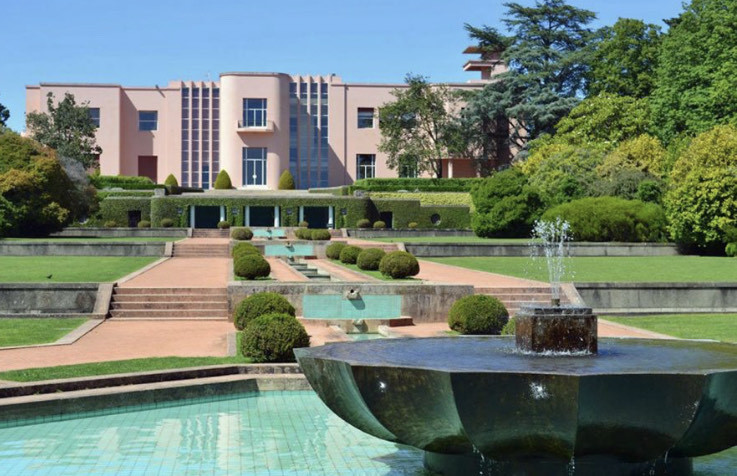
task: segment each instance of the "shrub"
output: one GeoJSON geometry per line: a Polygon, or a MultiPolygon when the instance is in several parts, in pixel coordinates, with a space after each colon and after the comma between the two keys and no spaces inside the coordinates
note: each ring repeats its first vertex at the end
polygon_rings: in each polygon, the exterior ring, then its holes
{"type": "Polygon", "coordinates": [[[358,256],[362,250],[360,247],[354,246],[345,246],[340,252],[339,258],[342,263],[351,264],[355,264],[358,256]]]}
{"type": "Polygon", "coordinates": [[[416,229],[418,227],[418,223],[416,222],[411,222],[408,224],[408,228],[411,229],[416,229]]]}
{"type": "Polygon", "coordinates": [[[220,229],[229,229],[230,227],[230,223],[227,221],[223,220],[218,222],[217,227],[220,229]]]}
{"type": "Polygon", "coordinates": [[[309,223],[307,221],[303,220],[304,221],[299,222],[299,225],[297,225],[301,228],[307,228],[309,227],[309,223]]]}
{"type": "Polygon", "coordinates": [[[382,259],[386,254],[384,250],[377,248],[368,248],[362,250],[359,254],[357,258],[356,263],[359,268],[363,270],[379,270],[379,265],[382,259]]]}
{"type": "Polygon", "coordinates": [[[246,242],[239,242],[233,246],[231,253],[232,257],[235,259],[241,256],[251,254],[260,255],[259,250],[253,244],[246,242]]]}
{"type": "Polygon", "coordinates": [[[298,228],[294,230],[294,235],[299,239],[306,240],[310,240],[312,239],[312,235],[311,231],[307,228],[298,228]]]}
{"type": "Polygon", "coordinates": [[[173,227],[174,223],[174,222],[172,219],[168,218],[163,218],[160,223],[162,225],[160,226],[166,228],[170,227],[173,227]]]}
{"type": "Polygon", "coordinates": [[[386,223],[383,221],[379,220],[379,221],[374,222],[373,227],[375,229],[382,229],[386,228],[386,223]]]}
{"type": "Polygon", "coordinates": [[[289,170],[285,170],[281,175],[279,179],[278,186],[278,190],[295,190],[295,182],[293,176],[289,170]]]}
{"type": "Polygon", "coordinates": [[[287,314],[267,314],[256,318],[243,331],[241,343],[241,349],[244,356],[252,358],[256,362],[290,362],[295,360],[293,348],[309,347],[310,339],[303,325],[293,317],[287,314]]]}
{"type": "Polygon", "coordinates": [[[168,187],[178,187],[178,182],[176,178],[173,174],[169,174],[165,180],[164,185],[168,187]]]}
{"type": "Polygon", "coordinates": [[[363,218],[365,219],[359,219],[356,224],[357,228],[371,228],[371,224],[370,220],[363,218]]]}
{"type": "Polygon", "coordinates": [[[249,280],[253,280],[257,278],[269,276],[271,269],[269,263],[259,254],[244,254],[234,259],[234,274],[239,277],[249,280]]]}
{"type": "Polygon", "coordinates": [[[247,227],[237,227],[232,229],[230,234],[232,239],[241,241],[246,240],[251,240],[253,237],[253,233],[251,229],[247,227]]]}
{"type": "Polygon", "coordinates": [[[310,239],[313,240],[319,240],[324,241],[329,240],[331,239],[331,235],[329,230],[325,229],[312,229],[314,230],[310,230],[310,239]]]}
{"type": "Polygon", "coordinates": [[[513,318],[509,318],[508,322],[502,327],[501,331],[501,335],[515,335],[516,333],[516,328],[515,319],[513,318]]]}
{"type": "Polygon", "coordinates": [[[150,228],[151,224],[151,222],[147,220],[141,220],[137,225],[138,228],[150,228]]]}
{"type": "Polygon", "coordinates": [[[639,183],[637,191],[636,198],[641,201],[646,202],[660,203],[662,201],[663,187],[660,182],[652,180],[645,180],[639,183]]]}
{"type": "Polygon", "coordinates": [[[234,320],[235,327],[239,330],[246,328],[250,322],[262,315],[275,313],[286,314],[292,317],[296,315],[295,309],[283,295],[272,292],[259,292],[251,295],[239,302],[235,309],[234,320]]]}
{"type": "Polygon", "coordinates": [[[214,184],[214,188],[218,190],[228,189],[232,189],[232,183],[229,175],[225,169],[221,169],[217,176],[214,184]]]}
{"type": "Polygon", "coordinates": [[[336,260],[340,259],[340,254],[343,249],[347,246],[344,242],[334,242],[326,247],[326,254],[327,258],[331,259],[336,260]]]}
{"type": "Polygon", "coordinates": [[[410,253],[402,251],[395,251],[387,254],[380,260],[379,269],[382,275],[389,276],[395,279],[400,279],[416,275],[419,273],[420,269],[417,259],[410,253]]]}
{"type": "Polygon", "coordinates": [[[573,236],[577,240],[586,241],[655,242],[664,241],[666,237],[666,221],[664,211],[659,205],[651,203],[645,203],[635,200],[626,200],[614,197],[598,197],[581,199],[557,206],[547,211],[543,216],[543,220],[553,220],[558,217],[569,222],[573,236]]]}
{"type": "Polygon", "coordinates": [[[104,223],[104,227],[108,228],[112,228],[117,227],[117,223],[113,220],[109,220],[104,223]]]}
{"type": "Polygon", "coordinates": [[[503,328],[507,323],[509,319],[509,315],[504,305],[497,299],[493,297],[484,295],[470,295],[457,300],[452,306],[448,316],[448,323],[450,328],[462,334],[489,335],[499,335],[503,328]]]}
{"type": "Polygon", "coordinates": [[[725,248],[725,254],[730,257],[737,257],[737,242],[731,242],[733,243],[728,243],[725,248]]]}

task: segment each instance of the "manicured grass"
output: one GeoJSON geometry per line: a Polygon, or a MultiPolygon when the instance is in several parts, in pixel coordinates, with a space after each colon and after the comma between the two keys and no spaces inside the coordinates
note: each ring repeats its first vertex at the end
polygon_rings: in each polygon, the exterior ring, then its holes
{"type": "Polygon", "coordinates": [[[460,243],[458,244],[471,243],[498,244],[529,244],[532,240],[528,238],[485,238],[474,236],[458,236],[436,237],[428,237],[418,236],[416,237],[377,238],[370,238],[371,241],[394,243],[398,242],[405,243],[460,243]]]}
{"type": "Polygon", "coordinates": [[[605,319],[622,324],[664,334],[687,339],[710,339],[728,342],[737,342],[737,314],[691,314],[687,315],[660,315],[629,317],[599,316],[605,319]]]}
{"type": "MultiPolygon", "coordinates": [[[[562,280],[578,282],[737,282],[737,259],[724,257],[672,256],[660,257],[574,257],[566,259],[568,273],[562,280]]],[[[543,281],[548,281],[547,267],[543,258],[512,257],[458,257],[456,258],[426,258],[432,261],[484,271],[543,281]]]]}
{"type": "Polygon", "coordinates": [[[87,318],[4,318],[0,320],[0,347],[18,346],[51,343],[54,342],[86,322],[87,318]]]}
{"type": "Polygon", "coordinates": [[[357,265],[353,264],[347,264],[337,260],[331,260],[332,263],[336,264],[371,277],[382,280],[389,281],[420,281],[416,278],[394,279],[388,276],[382,275],[380,271],[366,270],[360,269],[357,265]]]}
{"type": "Polygon", "coordinates": [[[178,241],[185,238],[179,237],[113,237],[109,238],[97,237],[61,237],[57,238],[51,237],[43,238],[6,238],[0,239],[0,241],[17,242],[46,243],[107,243],[130,242],[159,242],[178,241]]]}
{"type": "Polygon", "coordinates": [[[139,372],[203,366],[214,365],[251,363],[250,359],[240,356],[232,357],[169,357],[136,359],[51,367],[17,370],[0,372],[0,380],[23,382],[105,375],[122,373],[139,372]]]}
{"type": "Polygon", "coordinates": [[[105,257],[83,256],[0,256],[0,282],[9,283],[38,282],[110,282],[120,278],[157,260],[157,257],[105,257]]]}

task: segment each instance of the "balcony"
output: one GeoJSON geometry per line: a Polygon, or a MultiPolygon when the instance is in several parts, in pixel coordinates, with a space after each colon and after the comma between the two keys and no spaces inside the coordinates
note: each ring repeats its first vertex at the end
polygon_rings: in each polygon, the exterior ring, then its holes
{"type": "Polygon", "coordinates": [[[241,119],[237,123],[237,133],[274,133],[274,121],[267,120],[265,126],[249,126],[245,124],[241,119]]]}

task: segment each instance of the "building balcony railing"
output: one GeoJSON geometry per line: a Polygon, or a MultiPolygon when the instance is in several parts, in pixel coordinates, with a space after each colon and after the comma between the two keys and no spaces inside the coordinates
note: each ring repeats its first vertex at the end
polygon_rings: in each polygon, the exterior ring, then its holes
{"type": "Polygon", "coordinates": [[[246,124],[240,119],[237,123],[237,132],[242,133],[274,133],[274,122],[267,120],[265,126],[250,126],[246,124]]]}

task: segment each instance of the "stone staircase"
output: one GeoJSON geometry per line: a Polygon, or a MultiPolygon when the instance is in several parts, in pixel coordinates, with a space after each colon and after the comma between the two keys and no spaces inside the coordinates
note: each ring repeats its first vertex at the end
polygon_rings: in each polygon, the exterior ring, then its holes
{"type": "MultiPolygon", "coordinates": [[[[500,300],[505,305],[511,317],[515,315],[523,305],[528,304],[550,305],[551,301],[551,296],[550,287],[475,287],[475,293],[493,296],[500,300]]],[[[564,293],[561,291],[561,304],[567,304],[568,300],[564,293]]]]}
{"type": "Polygon", "coordinates": [[[230,229],[212,229],[194,228],[192,231],[192,238],[230,238],[230,229]]]}
{"type": "Polygon", "coordinates": [[[223,288],[126,288],[116,287],[113,292],[110,308],[110,317],[115,319],[166,320],[228,320],[228,308],[227,291],[223,288]]]}
{"type": "Polygon", "coordinates": [[[228,243],[189,243],[186,241],[181,242],[174,242],[172,257],[186,257],[190,258],[203,257],[230,257],[228,243]]]}
{"type": "Polygon", "coordinates": [[[322,271],[310,266],[306,263],[302,262],[293,262],[288,264],[295,270],[312,281],[331,281],[331,276],[322,271]]]}

